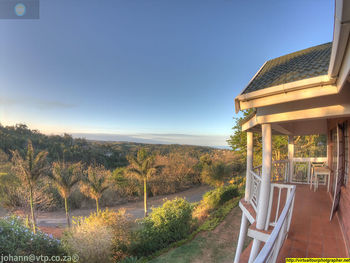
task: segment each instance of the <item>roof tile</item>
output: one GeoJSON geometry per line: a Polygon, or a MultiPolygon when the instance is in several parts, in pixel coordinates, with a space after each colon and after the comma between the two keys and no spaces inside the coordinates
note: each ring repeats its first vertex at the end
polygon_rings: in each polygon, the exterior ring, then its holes
{"type": "Polygon", "coordinates": [[[263,68],[258,73],[241,94],[244,94],[282,84],[327,74],[329,65],[332,43],[323,44],[299,51],[283,56],[267,61],[263,68]]]}

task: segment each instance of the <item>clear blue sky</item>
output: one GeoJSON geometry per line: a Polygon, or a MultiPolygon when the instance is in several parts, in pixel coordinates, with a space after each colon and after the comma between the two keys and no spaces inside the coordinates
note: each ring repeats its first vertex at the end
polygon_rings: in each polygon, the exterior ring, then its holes
{"type": "Polygon", "coordinates": [[[315,45],[331,41],[333,32],[334,0],[285,0],[267,1],[225,0],[72,0],[40,0],[40,20],[0,20],[0,122],[4,125],[23,123],[47,133],[87,133],[88,139],[95,135],[105,139],[119,138],[111,134],[147,140],[208,145],[224,145],[231,132],[234,114],[234,99],[266,60],[315,45]]]}

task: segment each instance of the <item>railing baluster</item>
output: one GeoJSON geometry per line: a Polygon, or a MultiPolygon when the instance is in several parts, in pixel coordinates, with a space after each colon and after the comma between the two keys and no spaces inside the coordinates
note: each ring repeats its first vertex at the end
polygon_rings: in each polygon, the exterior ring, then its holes
{"type": "Polygon", "coordinates": [[[278,199],[277,207],[275,217],[274,223],[278,222],[277,221],[279,210],[280,205],[281,191],[282,188],[279,188],[279,192],[278,199]]]}

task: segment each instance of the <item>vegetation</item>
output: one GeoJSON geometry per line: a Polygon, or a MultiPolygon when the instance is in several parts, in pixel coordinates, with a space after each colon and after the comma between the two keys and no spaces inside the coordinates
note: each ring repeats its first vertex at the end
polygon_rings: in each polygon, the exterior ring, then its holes
{"type": "Polygon", "coordinates": [[[109,185],[108,183],[108,179],[110,176],[110,172],[103,167],[101,166],[93,167],[95,166],[89,166],[82,179],[81,183],[81,191],[87,196],[95,200],[97,213],[99,213],[99,200],[102,196],[103,192],[108,189],[109,185]]]}
{"type": "Polygon", "coordinates": [[[23,256],[27,256],[31,254],[40,255],[44,252],[46,256],[55,256],[64,255],[64,251],[60,245],[60,241],[40,231],[35,232],[37,233],[32,232],[29,228],[25,226],[24,222],[20,218],[12,216],[10,217],[0,218],[0,250],[3,255],[23,256]]]}
{"type": "Polygon", "coordinates": [[[93,263],[106,262],[112,262],[113,259],[118,261],[126,256],[125,252],[126,248],[130,241],[130,223],[124,209],[117,212],[114,212],[107,209],[98,213],[94,213],[87,217],[78,217],[73,220],[73,227],[71,231],[67,231],[62,239],[63,245],[65,249],[70,255],[77,254],[80,256],[80,262],[89,262],[93,263]]]}
{"type": "Polygon", "coordinates": [[[33,190],[35,185],[39,179],[41,177],[47,173],[48,168],[46,164],[46,160],[47,152],[42,151],[35,155],[33,147],[31,142],[29,140],[28,145],[27,153],[24,159],[17,150],[13,152],[13,161],[15,164],[14,168],[21,177],[26,186],[28,187],[30,199],[30,204],[32,223],[34,235],[36,232],[36,225],[34,212],[33,195],[33,190]]]}
{"type": "MultiPolygon", "coordinates": [[[[20,138],[19,133],[24,137],[34,138],[35,144],[22,142],[22,149],[17,143],[12,151],[5,147],[0,149],[0,205],[14,208],[23,206],[21,199],[23,192],[22,180],[31,186],[29,193],[34,235],[41,236],[40,230],[35,235],[35,205],[40,209],[47,207],[54,209],[65,207],[67,225],[72,224],[69,220],[69,208],[78,206],[90,198],[95,200],[96,212],[87,217],[73,218],[72,227],[67,229],[57,249],[71,255],[77,253],[80,257],[80,262],[136,262],[139,258],[144,259],[153,256],[170,247],[193,238],[195,233],[215,227],[236,204],[231,202],[240,194],[236,185],[231,185],[233,177],[236,184],[240,183],[237,176],[241,173],[242,165],[240,157],[228,150],[217,150],[204,147],[190,147],[185,150],[179,146],[153,146],[145,145],[124,155],[126,162],[122,165],[114,167],[106,160],[115,153],[107,152],[103,157],[94,154],[106,146],[109,150],[114,147],[114,143],[83,142],[78,139],[73,139],[67,135],[52,138],[30,130],[23,126],[17,126],[15,129],[0,127],[0,132],[6,131],[10,136],[0,142],[2,146],[7,145],[7,139],[20,138]],[[147,197],[179,191],[202,183],[205,183],[217,188],[205,195],[204,199],[197,204],[191,204],[182,198],[164,202],[161,207],[153,208],[151,213],[147,216],[147,197]],[[143,194],[144,198],[145,218],[133,223],[123,210],[116,212],[108,210],[100,211],[100,204],[113,204],[120,198],[133,199],[140,198],[143,194]],[[77,158],[84,147],[93,158],[87,163],[85,157],[80,160],[77,158]],[[55,157],[51,152],[53,145],[63,150],[55,157]],[[65,142],[58,145],[52,144],[55,140],[65,142]],[[27,149],[27,156],[23,157],[23,147],[27,149]],[[90,154],[88,149],[94,149],[90,154]]],[[[24,243],[21,247],[27,248],[24,243]]]]}
{"type": "Polygon", "coordinates": [[[54,183],[57,188],[59,193],[64,200],[67,223],[68,227],[70,226],[69,213],[68,202],[67,200],[71,193],[74,186],[79,183],[80,179],[80,163],[72,164],[67,164],[63,162],[55,162],[52,166],[52,173],[49,173],[48,175],[54,183]]]}
{"type": "MultiPolygon", "coordinates": [[[[197,219],[200,223],[201,222],[209,216],[212,211],[213,211],[222,205],[226,202],[234,198],[235,197],[239,196],[239,190],[236,183],[234,186],[233,184],[231,185],[223,186],[219,187],[213,190],[208,192],[203,196],[203,200],[194,208],[193,214],[193,218],[197,219]]],[[[243,183],[239,186],[243,187],[243,183]]]]}
{"type": "Polygon", "coordinates": [[[131,155],[128,159],[130,163],[130,167],[128,169],[129,172],[134,175],[139,179],[137,180],[143,181],[144,203],[144,212],[146,217],[147,215],[147,182],[149,178],[156,174],[158,166],[155,165],[155,161],[154,156],[150,155],[144,148],[141,148],[137,153],[137,154],[136,158],[132,156],[131,155]]]}
{"type": "Polygon", "coordinates": [[[127,142],[114,142],[90,141],[83,138],[74,138],[70,135],[66,134],[62,136],[57,135],[51,136],[45,135],[36,130],[30,130],[25,124],[18,124],[14,126],[7,126],[5,127],[0,124],[0,148],[7,156],[11,156],[13,151],[17,150],[21,155],[25,155],[27,142],[31,140],[36,151],[44,151],[48,152],[47,159],[49,163],[64,160],[69,163],[73,163],[80,162],[84,165],[89,165],[94,164],[103,166],[109,170],[113,170],[118,167],[126,167],[128,164],[127,156],[136,154],[141,147],[145,147],[148,151],[157,155],[165,156],[173,153],[177,153],[181,155],[188,155],[194,158],[198,158],[205,153],[213,153],[215,149],[208,147],[185,145],[174,145],[146,144],[127,142]]]}
{"type": "MultiPolygon", "coordinates": [[[[177,263],[200,262],[232,262],[235,252],[235,244],[240,228],[241,211],[237,206],[240,197],[238,197],[227,202],[217,210],[212,213],[211,217],[206,220],[198,229],[185,239],[172,245],[170,249],[157,253],[159,256],[148,262],[157,263],[177,263]]],[[[247,237],[246,242],[246,246],[251,241],[247,237]]]]}
{"type": "MultiPolygon", "coordinates": [[[[146,195],[145,201],[147,202],[147,197],[178,192],[202,183],[210,183],[209,177],[202,176],[203,165],[200,161],[201,156],[206,155],[217,162],[220,158],[224,161],[225,169],[230,175],[238,167],[243,167],[238,155],[227,150],[219,150],[207,147],[179,145],[152,145],[132,143],[98,142],[81,139],[73,139],[70,135],[58,136],[47,136],[29,129],[24,125],[18,125],[10,127],[4,127],[0,125],[0,205],[12,209],[19,209],[30,210],[29,203],[29,196],[23,187],[23,176],[16,163],[11,161],[14,152],[21,157],[26,155],[29,139],[32,143],[34,155],[46,153],[47,173],[51,179],[41,175],[32,186],[33,194],[33,205],[36,209],[45,210],[54,210],[66,207],[77,208],[94,206],[90,196],[83,194],[80,187],[71,187],[70,193],[66,199],[62,196],[62,192],[52,178],[55,169],[58,174],[57,165],[54,170],[54,163],[65,163],[70,166],[80,162],[82,172],[90,166],[102,167],[112,175],[107,179],[110,187],[101,194],[98,200],[100,206],[110,206],[120,202],[140,199],[146,195]],[[141,148],[147,155],[147,163],[155,168],[162,167],[162,169],[148,169],[152,172],[147,176],[145,185],[144,179],[136,170],[141,171],[137,158],[138,152],[141,148]]],[[[228,178],[222,178],[218,185],[223,183],[228,178]]]]}
{"type": "Polygon", "coordinates": [[[177,198],[171,201],[167,201],[160,207],[153,209],[149,216],[144,218],[140,223],[141,227],[139,231],[137,231],[131,247],[131,254],[138,256],[146,256],[151,254],[158,250],[166,247],[170,244],[186,237],[190,233],[192,222],[192,205],[182,198],[177,198]]]}

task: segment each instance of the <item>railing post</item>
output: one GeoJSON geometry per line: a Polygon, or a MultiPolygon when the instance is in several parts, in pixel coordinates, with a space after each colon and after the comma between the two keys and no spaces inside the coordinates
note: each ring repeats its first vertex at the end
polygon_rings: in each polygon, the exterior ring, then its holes
{"type": "Polygon", "coordinates": [[[248,131],[247,134],[247,159],[246,176],[246,180],[245,197],[245,201],[249,201],[251,197],[251,184],[252,184],[250,171],[253,169],[253,132],[248,131]]]}
{"type": "MultiPolygon", "coordinates": [[[[272,154],[272,137],[271,124],[262,124],[262,173],[261,180],[260,193],[258,202],[258,206],[256,224],[256,228],[260,230],[265,229],[265,223],[267,219],[268,207],[270,194],[271,176],[272,154]]],[[[260,240],[254,239],[250,255],[249,262],[253,262],[258,254],[260,249],[260,240]]]]}
{"type": "Polygon", "coordinates": [[[234,263],[239,263],[240,257],[243,250],[244,243],[248,228],[248,220],[244,213],[242,213],[242,217],[240,229],[239,238],[237,244],[236,252],[235,256],[234,263]]]}
{"type": "Polygon", "coordinates": [[[287,183],[291,182],[291,179],[293,175],[294,171],[293,163],[294,153],[294,136],[288,136],[288,150],[289,168],[289,176],[287,176],[287,183]]]}
{"type": "Polygon", "coordinates": [[[267,219],[265,225],[265,230],[268,230],[270,222],[271,212],[272,208],[273,198],[274,184],[272,184],[271,187],[271,193],[273,194],[270,194],[268,209],[267,219]]]}
{"type": "Polygon", "coordinates": [[[267,217],[269,198],[270,194],[271,180],[271,176],[272,154],[272,141],[271,124],[262,124],[262,140],[263,138],[262,147],[263,148],[262,155],[263,153],[262,160],[262,170],[261,185],[258,205],[257,220],[256,226],[258,230],[264,229],[267,217]]]}

